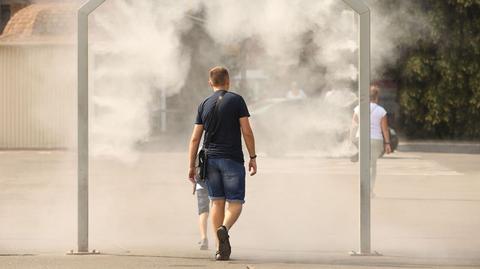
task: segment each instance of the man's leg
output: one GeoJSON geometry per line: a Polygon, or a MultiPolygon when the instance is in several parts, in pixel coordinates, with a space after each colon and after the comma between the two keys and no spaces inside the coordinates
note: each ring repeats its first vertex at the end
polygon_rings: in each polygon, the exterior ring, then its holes
{"type": "Polygon", "coordinates": [[[243,164],[232,160],[224,160],[224,173],[223,184],[224,184],[227,201],[227,205],[226,209],[225,218],[222,224],[229,230],[233,226],[238,219],[242,211],[245,195],[245,168],[243,164]]]}
{"type": "Polygon", "coordinates": [[[238,219],[242,211],[243,204],[239,202],[227,202],[227,206],[225,214],[225,217],[223,221],[223,224],[229,231],[231,228],[235,223],[238,219]]]}
{"type": "Polygon", "coordinates": [[[225,200],[222,200],[218,199],[220,200],[212,200],[212,206],[210,210],[211,214],[212,223],[212,227],[215,235],[216,241],[216,245],[217,251],[219,246],[219,241],[217,235],[217,229],[223,224],[225,216],[225,200]]]}
{"type": "Polygon", "coordinates": [[[222,159],[220,168],[222,172],[222,179],[227,203],[227,207],[224,216],[223,225],[217,229],[217,236],[219,240],[219,252],[222,260],[227,260],[230,258],[231,252],[230,238],[228,230],[232,227],[239,217],[241,213],[245,195],[245,168],[243,164],[234,160],[222,159]]]}
{"type": "Polygon", "coordinates": [[[225,213],[225,195],[222,176],[221,172],[218,168],[219,159],[208,159],[207,176],[207,184],[208,192],[211,202],[210,215],[212,224],[212,228],[214,232],[215,236],[216,248],[218,252],[219,242],[217,235],[217,230],[222,224],[224,219],[225,213]]]}

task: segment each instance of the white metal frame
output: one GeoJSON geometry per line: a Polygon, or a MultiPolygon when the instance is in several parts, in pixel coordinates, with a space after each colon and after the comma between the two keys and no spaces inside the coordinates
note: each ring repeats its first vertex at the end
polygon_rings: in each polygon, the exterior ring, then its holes
{"type": "MultiPolygon", "coordinates": [[[[89,58],[88,47],[89,43],[88,32],[88,16],[106,0],[87,0],[78,12],[78,169],[78,253],[89,253],[88,241],[89,237],[88,189],[89,169],[89,85],[88,62],[89,58]]],[[[354,255],[371,255],[370,232],[370,114],[369,98],[370,76],[370,10],[363,0],[342,0],[360,16],[359,31],[359,89],[360,111],[360,229],[360,251],[354,255]]]]}

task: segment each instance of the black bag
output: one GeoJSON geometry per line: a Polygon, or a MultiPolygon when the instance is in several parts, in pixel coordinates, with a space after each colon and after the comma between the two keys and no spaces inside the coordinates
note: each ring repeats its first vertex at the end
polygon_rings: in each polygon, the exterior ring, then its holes
{"type": "Polygon", "coordinates": [[[202,147],[199,151],[197,155],[196,162],[196,181],[198,182],[205,181],[206,177],[208,157],[208,147],[214,136],[219,128],[221,116],[218,112],[223,97],[226,93],[226,91],[222,91],[216,102],[214,107],[208,114],[205,120],[205,124],[208,123],[208,129],[205,129],[204,142],[202,147]]]}
{"type": "Polygon", "coordinates": [[[196,176],[195,180],[198,182],[200,181],[204,181],[206,177],[206,166],[207,160],[205,150],[202,146],[197,155],[196,162],[196,176]]]}

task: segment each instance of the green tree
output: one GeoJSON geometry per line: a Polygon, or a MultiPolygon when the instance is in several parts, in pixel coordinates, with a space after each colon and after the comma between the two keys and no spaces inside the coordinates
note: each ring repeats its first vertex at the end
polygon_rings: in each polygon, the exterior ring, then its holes
{"type": "Polygon", "coordinates": [[[398,48],[401,56],[395,65],[391,67],[390,72],[399,84],[399,101],[401,108],[401,126],[406,136],[419,138],[480,139],[480,0],[423,0],[419,7],[423,9],[431,26],[428,34],[419,38],[412,44],[405,44],[398,48]]]}

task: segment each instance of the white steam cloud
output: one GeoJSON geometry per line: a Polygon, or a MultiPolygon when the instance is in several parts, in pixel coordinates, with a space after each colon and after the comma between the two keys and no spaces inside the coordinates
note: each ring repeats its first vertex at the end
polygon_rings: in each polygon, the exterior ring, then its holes
{"type": "MultiPolygon", "coordinates": [[[[92,25],[95,29],[94,64],[94,98],[95,108],[94,131],[94,151],[96,155],[114,156],[127,161],[135,158],[135,144],[149,136],[151,128],[151,114],[153,99],[160,92],[167,97],[175,95],[181,91],[191,70],[192,55],[188,45],[181,38],[199,21],[210,39],[219,47],[241,47],[244,41],[253,42],[258,49],[251,53],[249,62],[256,69],[262,69],[269,81],[266,96],[283,96],[292,81],[300,80],[307,93],[316,93],[322,91],[354,89],[357,72],[357,32],[355,15],[342,1],[282,0],[237,1],[233,0],[159,1],[148,0],[140,1],[119,0],[107,2],[95,13],[92,25]],[[309,64],[301,63],[306,50],[309,64]],[[319,71],[318,66],[324,67],[319,71]]],[[[373,56],[375,65],[379,66],[383,59],[389,58],[395,46],[395,39],[386,30],[392,21],[381,21],[387,17],[373,13],[373,56]]],[[[405,35],[405,31],[395,32],[394,36],[405,35]]],[[[333,127],[340,124],[331,120],[321,122],[331,122],[333,127]]],[[[370,5],[377,5],[377,0],[371,0],[370,5]]],[[[217,51],[205,51],[206,56],[217,51]]],[[[408,7],[400,11],[404,16],[408,7]]],[[[206,70],[196,70],[206,74],[206,70]]],[[[351,100],[350,93],[345,95],[351,100]]]]}
{"type": "Polygon", "coordinates": [[[190,27],[191,22],[185,18],[186,12],[190,10],[177,1],[164,1],[160,4],[156,1],[113,1],[102,6],[94,16],[94,25],[97,29],[96,42],[94,48],[94,98],[95,108],[94,131],[94,154],[99,155],[115,156],[125,160],[135,158],[134,146],[137,141],[144,139],[149,135],[150,125],[150,104],[155,91],[164,91],[167,96],[177,93],[183,85],[189,69],[189,55],[183,51],[180,36],[184,30],[190,27]]]}

